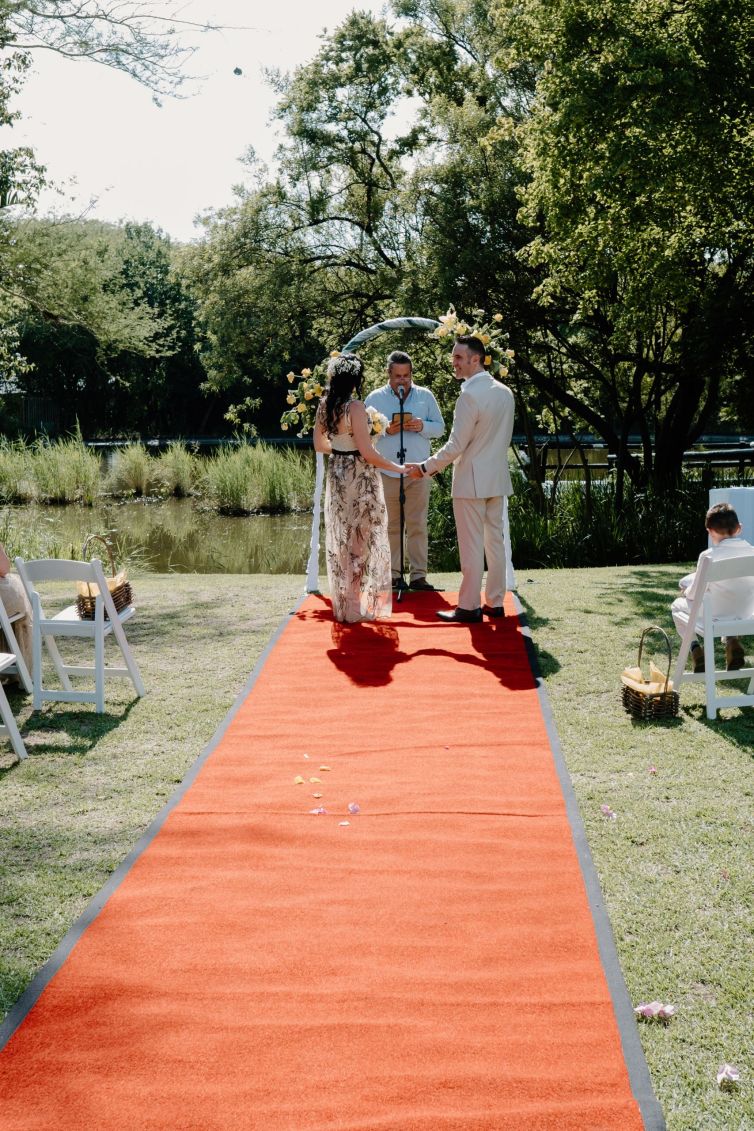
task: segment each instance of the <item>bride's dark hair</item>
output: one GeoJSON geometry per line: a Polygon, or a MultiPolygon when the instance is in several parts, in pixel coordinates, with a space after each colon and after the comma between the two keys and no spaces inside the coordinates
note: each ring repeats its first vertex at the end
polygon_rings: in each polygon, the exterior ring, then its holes
{"type": "Polygon", "coordinates": [[[354,390],[360,397],[364,368],[363,361],[354,353],[343,353],[331,359],[327,367],[328,384],[320,401],[317,414],[327,435],[333,435],[346,406],[350,401],[354,390]]]}

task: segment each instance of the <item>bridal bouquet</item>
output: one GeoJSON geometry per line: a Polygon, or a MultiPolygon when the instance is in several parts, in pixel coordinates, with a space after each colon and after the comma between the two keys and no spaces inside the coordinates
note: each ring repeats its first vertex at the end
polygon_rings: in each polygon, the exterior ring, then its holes
{"type": "Polygon", "coordinates": [[[376,436],[383,435],[388,425],[388,421],[386,416],[378,411],[372,406],[365,406],[369,424],[370,434],[376,436]]]}

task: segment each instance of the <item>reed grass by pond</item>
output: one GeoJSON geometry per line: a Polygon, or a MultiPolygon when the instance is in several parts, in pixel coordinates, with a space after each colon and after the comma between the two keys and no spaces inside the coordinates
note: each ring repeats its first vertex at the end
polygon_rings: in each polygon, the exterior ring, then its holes
{"type": "Polygon", "coordinates": [[[280,513],[308,508],[314,485],[314,453],[260,444],[243,444],[221,448],[208,457],[201,456],[177,440],[160,454],[152,455],[143,444],[133,443],[117,450],[109,464],[76,437],[47,443],[0,440],[0,503],[21,504],[33,502],[49,504],[80,503],[91,506],[99,498],[182,497],[193,495],[221,514],[280,513]]]}

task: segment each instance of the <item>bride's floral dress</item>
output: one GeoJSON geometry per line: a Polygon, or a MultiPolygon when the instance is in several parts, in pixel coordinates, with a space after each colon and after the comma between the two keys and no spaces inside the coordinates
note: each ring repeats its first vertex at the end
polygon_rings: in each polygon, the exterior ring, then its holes
{"type": "Polygon", "coordinates": [[[391,615],[391,563],[386,510],[380,472],[360,455],[351,434],[347,432],[331,436],[332,453],[328,458],[325,493],[326,559],[334,619],[341,622],[370,621],[391,615]]]}

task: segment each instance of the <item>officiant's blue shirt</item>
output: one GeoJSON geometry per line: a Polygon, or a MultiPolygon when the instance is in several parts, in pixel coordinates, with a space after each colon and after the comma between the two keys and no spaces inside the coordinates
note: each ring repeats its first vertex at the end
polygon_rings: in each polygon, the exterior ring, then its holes
{"type": "MultiPolygon", "coordinates": [[[[421,463],[431,455],[430,441],[442,437],[445,431],[445,424],[436,399],[429,389],[412,384],[411,390],[404,400],[404,411],[422,420],[423,428],[421,432],[404,431],[405,462],[421,463]]],[[[390,424],[394,413],[400,412],[400,399],[387,384],[367,395],[364,403],[382,413],[390,424]]],[[[389,435],[382,435],[372,438],[375,447],[387,459],[397,462],[400,445],[400,432],[389,435]]],[[[382,474],[397,477],[396,473],[382,470],[382,474]]]]}

